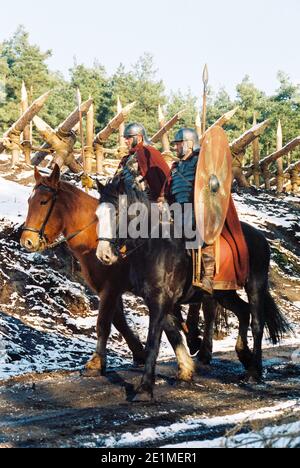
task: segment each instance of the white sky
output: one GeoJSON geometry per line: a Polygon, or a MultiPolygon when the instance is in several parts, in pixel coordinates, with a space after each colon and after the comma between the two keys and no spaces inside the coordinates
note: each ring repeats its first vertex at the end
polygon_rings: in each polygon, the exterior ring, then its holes
{"type": "Polygon", "coordinates": [[[300,82],[299,53],[300,49],[299,30],[300,0],[213,0],[127,0],[75,0],[71,1],[53,0],[46,2],[39,0],[15,0],[12,4],[5,2],[5,9],[1,11],[0,41],[9,37],[21,23],[30,33],[31,41],[39,45],[43,50],[52,49],[54,57],[48,62],[52,69],[63,71],[66,77],[75,55],[78,62],[91,66],[96,58],[105,66],[108,73],[112,73],[122,61],[128,68],[145,52],[152,52],[158,69],[158,77],[163,79],[168,89],[187,91],[189,87],[196,96],[202,92],[202,70],[206,61],[209,66],[211,86],[217,91],[222,85],[233,96],[235,87],[247,73],[259,88],[270,94],[278,87],[276,77],[278,70],[284,70],[296,84],[300,82]]]}

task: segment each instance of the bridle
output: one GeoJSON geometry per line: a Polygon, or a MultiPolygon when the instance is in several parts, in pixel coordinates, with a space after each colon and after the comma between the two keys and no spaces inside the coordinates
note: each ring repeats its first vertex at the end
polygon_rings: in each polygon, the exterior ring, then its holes
{"type": "Polygon", "coordinates": [[[51,203],[47,213],[44,221],[40,229],[33,228],[26,226],[22,227],[22,232],[30,232],[35,233],[39,235],[40,245],[42,248],[52,249],[65,242],[68,242],[76,237],[81,233],[87,229],[98,221],[97,219],[93,220],[89,225],[84,228],[77,231],[66,237],[64,237],[57,241],[52,244],[49,244],[49,241],[45,233],[46,228],[51,216],[55,206],[58,196],[58,190],[43,184],[35,186],[35,190],[39,190],[49,192],[53,195],[49,200],[40,203],[43,206],[47,206],[51,200],[51,203]]]}
{"type": "Polygon", "coordinates": [[[138,246],[136,246],[129,250],[128,247],[128,242],[130,242],[130,239],[124,239],[124,242],[121,242],[121,240],[119,237],[118,233],[116,233],[118,237],[114,238],[98,237],[97,242],[108,242],[113,248],[117,254],[118,257],[123,260],[127,259],[130,256],[135,252],[141,248],[147,241],[147,240],[142,241],[138,246]]]}
{"type": "Polygon", "coordinates": [[[39,235],[39,239],[42,246],[46,247],[48,244],[48,240],[46,235],[45,234],[45,230],[50,218],[54,208],[57,200],[58,192],[57,190],[42,184],[35,186],[35,190],[39,190],[47,192],[51,192],[52,196],[48,201],[41,202],[41,206],[46,206],[51,200],[51,204],[49,208],[46,216],[41,228],[39,229],[33,228],[26,226],[25,225],[22,229],[23,232],[29,232],[36,233],[39,235]]]}
{"type": "Polygon", "coordinates": [[[148,240],[148,239],[144,240],[137,246],[129,250],[127,245],[128,239],[122,244],[119,241],[119,239],[99,238],[97,239],[98,243],[100,241],[107,242],[112,245],[115,250],[117,253],[118,257],[123,260],[127,259],[130,256],[144,245],[145,245],[148,240]]]}

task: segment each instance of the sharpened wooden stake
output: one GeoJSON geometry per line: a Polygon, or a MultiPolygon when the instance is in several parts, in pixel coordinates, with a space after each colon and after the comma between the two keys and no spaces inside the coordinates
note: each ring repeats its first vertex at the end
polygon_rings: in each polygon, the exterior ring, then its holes
{"type": "MultiPolygon", "coordinates": [[[[120,159],[128,153],[128,148],[127,148],[124,136],[125,130],[125,118],[123,122],[122,121],[119,127],[119,153],[120,159]]],[[[117,114],[119,115],[122,113],[123,109],[122,103],[120,99],[120,97],[118,97],[117,104],[117,114]]]]}
{"type": "MultiPolygon", "coordinates": [[[[281,157],[276,161],[277,167],[277,193],[281,193],[283,192],[284,184],[284,175],[283,158],[281,157]]],[[[278,123],[277,134],[277,151],[280,151],[283,147],[283,135],[281,122],[280,119],[278,123]]]]}
{"type": "Polygon", "coordinates": [[[208,72],[208,68],[207,64],[206,64],[203,71],[203,98],[202,117],[202,134],[203,136],[206,130],[207,108],[207,100],[208,86],[209,76],[208,72]]]}
{"type": "MultiPolygon", "coordinates": [[[[161,139],[162,145],[163,153],[169,154],[170,152],[170,144],[168,136],[168,134],[167,132],[163,134],[161,139]]],[[[160,129],[164,128],[164,127],[166,123],[165,116],[162,109],[161,105],[159,105],[158,109],[158,113],[159,125],[160,129]]]]}
{"type": "Polygon", "coordinates": [[[200,112],[197,112],[195,123],[196,132],[197,132],[199,139],[200,142],[202,138],[202,126],[200,112]]]}
{"type": "MultiPolygon", "coordinates": [[[[23,139],[22,143],[25,160],[25,163],[29,165],[31,164],[31,136],[30,123],[25,126],[25,127],[23,131],[23,139]]],[[[22,115],[25,114],[29,106],[28,99],[28,95],[25,84],[26,83],[22,82],[22,87],[21,94],[22,98],[21,101],[22,115]]]]}
{"type": "Polygon", "coordinates": [[[135,102],[133,103],[128,105],[111,120],[106,127],[97,134],[95,139],[94,142],[95,145],[99,144],[101,146],[105,142],[106,142],[113,132],[119,130],[120,125],[124,122],[127,117],[134,107],[135,107],[136,103],[135,102]]]}
{"type": "MultiPolygon", "coordinates": [[[[255,137],[257,138],[252,142],[253,158],[254,172],[253,170],[254,178],[254,184],[258,189],[260,186],[260,165],[259,167],[260,156],[259,137],[255,137]]],[[[256,113],[254,113],[253,123],[253,127],[257,125],[257,122],[256,113]]]]}
{"type": "Polygon", "coordinates": [[[86,170],[88,174],[92,173],[92,164],[94,157],[93,140],[94,142],[94,106],[93,103],[87,113],[86,126],[86,145],[85,152],[86,170]]]}
{"type": "Polygon", "coordinates": [[[163,135],[167,133],[180,119],[186,111],[185,109],[176,114],[165,124],[163,128],[162,128],[151,138],[151,142],[154,144],[158,143],[161,139],[163,135]]]}

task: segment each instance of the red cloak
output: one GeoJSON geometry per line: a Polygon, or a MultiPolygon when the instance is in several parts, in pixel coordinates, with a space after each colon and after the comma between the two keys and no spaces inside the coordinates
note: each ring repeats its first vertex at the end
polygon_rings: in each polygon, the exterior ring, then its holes
{"type": "Polygon", "coordinates": [[[170,169],[168,165],[160,152],[153,147],[140,144],[131,151],[129,155],[125,156],[120,163],[120,167],[124,167],[126,164],[128,159],[131,155],[136,153],[140,172],[146,181],[149,187],[151,200],[156,201],[164,195],[164,188],[170,172],[170,169]]]}

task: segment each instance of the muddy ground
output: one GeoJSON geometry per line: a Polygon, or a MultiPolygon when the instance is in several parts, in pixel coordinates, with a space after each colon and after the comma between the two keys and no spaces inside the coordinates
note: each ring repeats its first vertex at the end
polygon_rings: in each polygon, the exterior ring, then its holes
{"type": "MultiPolygon", "coordinates": [[[[299,242],[300,198],[278,197],[262,192],[234,196],[242,219],[254,225],[264,233],[270,242],[272,253],[270,280],[272,294],[278,305],[295,329],[295,337],[286,338],[281,347],[267,347],[264,351],[264,385],[250,386],[243,383],[243,370],[233,351],[237,332],[237,321],[229,314],[226,330],[220,330],[228,342],[215,343],[215,353],[211,368],[200,369],[191,386],[178,385],[176,378],[176,366],[165,340],[162,346],[158,368],[154,404],[132,404],[131,399],[141,377],[141,370],[130,367],[131,357],[122,338],[113,328],[108,357],[109,371],[106,377],[83,378],[79,372],[95,350],[95,330],[98,300],[80,278],[80,268],[64,245],[43,255],[30,255],[21,249],[19,243],[22,214],[16,226],[9,216],[0,219],[0,447],[157,447],[187,442],[216,440],[235,428],[238,433],[245,433],[265,427],[287,424],[300,420],[300,332],[300,246],[299,242]]],[[[148,323],[145,308],[141,300],[128,295],[124,297],[125,312],[130,325],[145,343],[148,323]]],[[[6,173],[5,180],[25,185],[32,180],[32,173],[19,180],[19,175],[6,173]]],[[[15,203],[20,195],[10,200],[14,221],[16,213],[15,203]]],[[[26,203],[28,192],[21,194],[21,202],[26,203]]]]}
{"type": "MultiPolygon", "coordinates": [[[[241,382],[242,369],[233,352],[217,354],[211,368],[200,369],[192,385],[178,384],[175,379],[176,367],[174,362],[161,363],[157,369],[157,383],[155,391],[155,402],[151,404],[131,404],[134,386],[138,384],[141,371],[128,368],[108,372],[107,377],[84,378],[78,373],[59,372],[41,375],[33,374],[12,379],[0,384],[0,447],[127,447],[131,446],[155,447],[189,441],[211,440],[223,436],[235,426],[225,421],[222,425],[222,417],[247,411],[276,406],[275,404],[298,400],[298,404],[293,412],[287,411],[278,419],[274,416],[259,422],[259,427],[286,422],[299,421],[300,407],[300,361],[290,359],[297,348],[288,346],[265,349],[265,383],[256,387],[241,382]],[[172,431],[172,425],[199,418],[209,420],[215,417],[221,417],[220,424],[214,425],[192,425],[181,431],[172,431]],[[160,426],[157,437],[147,437],[147,431],[151,431],[160,426]]],[[[246,422],[238,432],[246,432],[253,428],[253,421],[250,426],[246,422]]]]}

